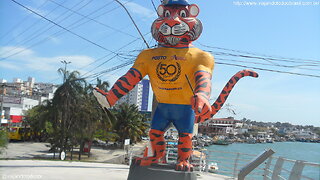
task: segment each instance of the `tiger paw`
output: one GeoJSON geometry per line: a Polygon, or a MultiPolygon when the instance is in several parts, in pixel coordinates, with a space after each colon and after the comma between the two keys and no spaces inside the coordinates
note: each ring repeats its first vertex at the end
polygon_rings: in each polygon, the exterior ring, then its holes
{"type": "Polygon", "coordinates": [[[193,165],[191,164],[187,161],[181,161],[177,163],[175,167],[175,170],[178,171],[187,171],[192,172],[193,170],[193,165]]]}
{"type": "Polygon", "coordinates": [[[100,105],[104,108],[110,108],[111,106],[111,105],[108,100],[107,97],[108,93],[104,92],[105,91],[98,89],[100,88],[94,88],[93,90],[93,94],[96,98],[100,105]]]}
{"type": "Polygon", "coordinates": [[[136,158],[135,160],[135,164],[142,166],[149,166],[153,164],[156,164],[160,162],[160,159],[156,157],[145,157],[143,158],[136,158]]]}

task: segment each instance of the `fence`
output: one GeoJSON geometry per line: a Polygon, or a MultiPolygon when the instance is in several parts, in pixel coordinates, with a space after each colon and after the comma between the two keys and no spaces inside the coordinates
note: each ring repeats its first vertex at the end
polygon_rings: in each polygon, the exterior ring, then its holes
{"type": "MultiPolygon", "coordinates": [[[[320,164],[298,160],[293,160],[282,157],[271,156],[266,159],[260,159],[261,163],[251,171],[248,175],[242,176],[246,180],[313,180],[320,180],[320,164]]],[[[195,170],[199,171],[203,173],[209,173],[209,164],[217,164],[217,168],[213,173],[224,175],[230,177],[234,179],[241,179],[239,175],[246,171],[249,164],[254,164],[257,159],[261,158],[263,154],[257,155],[243,153],[220,151],[214,150],[216,151],[197,150],[201,153],[192,157],[195,170]]],[[[166,158],[167,162],[172,163],[175,161],[172,157],[174,157],[176,153],[176,148],[167,148],[167,154],[166,158]]],[[[131,164],[131,159],[140,151],[129,151],[129,164],[131,164]]],[[[139,155],[141,156],[141,150],[139,155]]]]}
{"type": "MultiPolygon", "coordinates": [[[[265,161],[257,167],[250,173],[244,178],[247,180],[255,180],[259,179],[264,180],[298,180],[303,179],[312,180],[316,180],[320,179],[320,164],[297,160],[293,160],[280,157],[271,156],[265,161]]],[[[243,153],[230,152],[218,151],[206,151],[206,161],[208,165],[213,162],[218,164],[219,169],[215,172],[218,174],[226,175],[234,178],[235,179],[237,178],[243,167],[251,163],[254,158],[255,160],[257,156],[255,155],[243,153]]],[[[206,168],[207,173],[209,168],[206,168]]]]}

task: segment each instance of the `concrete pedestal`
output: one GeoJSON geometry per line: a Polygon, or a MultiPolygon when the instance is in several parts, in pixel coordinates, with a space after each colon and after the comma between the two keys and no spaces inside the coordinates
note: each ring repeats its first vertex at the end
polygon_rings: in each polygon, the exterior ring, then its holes
{"type": "Polygon", "coordinates": [[[140,166],[136,165],[133,163],[130,167],[129,175],[127,180],[194,180],[198,179],[196,173],[192,172],[175,171],[174,169],[174,165],[162,164],[158,164],[150,166],[140,166]]]}

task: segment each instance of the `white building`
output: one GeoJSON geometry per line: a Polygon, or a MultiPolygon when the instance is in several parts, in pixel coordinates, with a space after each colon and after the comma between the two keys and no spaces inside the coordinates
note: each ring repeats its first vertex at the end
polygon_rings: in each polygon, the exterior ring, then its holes
{"type": "Polygon", "coordinates": [[[237,123],[239,126],[240,121],[230,117],[228,118],[221,118],[211,119],[202,123],[199,124],[199,133],[204,134],[209,136],[222,135],[226,135],[230,134],[235,135],[238,133],[235,128],[236,128],[237,123]]]}
{"type": "MultiPolygon", "coordinates": [[[[34,107],[35,106],[39,105],[39,101],[32,99],[24,97],[4,96],[3,99],[3,110],[4,118],[1,123],[4,124],[8,123],[8,119],[9,120],[12,122],[10,123],[17,123],[21,122],[26,111],[34,107]]],[[[1,98],[0,101],[2,101],[1,98]]]]}
{"type": "Polygon", "coordinates": [[[145,80],[140,81],[130,92],[121,98],[120,98],[116,104],[117,105],[124,103],[137,105],[140,112],[141,111],[147,111],[148,106],[149,88],[149,80],[143,79],[145,80]]]}
{"type": "Polygon", "coordinates": [[[21,122],[26,111],[32,108],[37,105],[41,104],[45,100],[52,99],[57,88],[57,86],[50,83],[36,83],[35,78],[29,77],[27,81],[23,81],[18,78],[13,79],[13,82],[8,83],[5,79],[0,79],[1,85],[0,92],[1,96],[0,101],[1,102],[3,96],[3,110],[2,114],[5,117],[0,118],[2,123],[7,123],[12,122],[14,123],[21,122]]]}
{"type": "Polygon", "coordinates": [[[303,130],[292,131],[292,134],[298,139],[317,139],[318,137],[318,135],[308,130],[301,129],[303,130]]]}
{"type": "Polygon", "coordinates": [[[0,78],[0,83],[7,83],[7,80],[0,78]]]}
{"type": "Polygon", "coordinates": [[[0,90],[1,94],[3,94],[9,96],[13,96],[20,97],[22,96],[27,97],[38,100],[42,102],[47,99],[52,99],[55,91],[57,90],[57,86],[51,83],[37,83],[35,82],[35,78],[30,77],[29,76],[28,81],[23,81],[20,79],[16,78],[11,82],[6,82],[6,80],[0,79],[0,80],[4,86],[3,85],[4,89],[0,90]]]}

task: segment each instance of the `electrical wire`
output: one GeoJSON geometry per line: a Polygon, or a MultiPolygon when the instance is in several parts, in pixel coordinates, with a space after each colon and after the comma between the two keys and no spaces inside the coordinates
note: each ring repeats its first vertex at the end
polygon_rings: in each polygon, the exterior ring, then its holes
{"type": "MultiPolygon", "coordinates": [[[[91,71],[95,70],[108,62],[117,56],[120,56],[124,54],[122,53],[118,53],[110,59],[107,60],[97,66],[96,66],[91,70],[85,74],[82,76],[84,76],[88,73],[93,72],[91,71]]],[[[113,53],[110,53],[106,55],[97,59],[97,60],[87,65],[80,68],[81,69],[82,69],[102,60],[107,57],[111,55],[113,53]]],[[[118,52],[122,49],[130,45],[140,39],[141,38],[137,38],[132,41],[119,48],[117,51],[118,52]]],[[[150,34],[150,32],[146,34],[144,35],[150,34]]]]}
{"type": "Polygon", "coordinates": [[[283,59],[275,58],[270,58],[254,56],[244,55],[239,54],[235,54],[220,52],[214,53],[217,55],[222,55],[229,56],[240,57],[247,58],[258,59],[265,60],[269,62],[274,61],[284,62],[297,63],[306,63],[310,64],[311,63],[311,65],[319,64],[320,66],[320,60],[319,62],[315,61],[314,62],[310,62],[310,63],[305,61],[303,62],[299,61],[295,61],[283,59]]]}
{"type": "Polygon", "coordinates": [[[157,9],[153,0],[151,0],[151,2],[155,11],[156,13],[157,11],[157,9]]]}
{"type": "MultiPolygon", "coordinates": [[[[4,40],[2,39],[4,38],[11,32],[15,30],[25,22],[26,22],[26,21],[30,16],[31,18],[31,14],[29,14],[26,16],[20,21],[12,27],[5,33],[0,37],[0,39],[4,40]]],[[[44,1],[41,5],[36,8],[38,10],[42,8],[48,1],[49,0],[45,0],[47,1],[44,1]]],[[[29,29],[30,28],[25,28],[25,30],[21,32],[25,32],[29,30],[29,29]]],[[[9,42],[13,41],[12,40],[11,38],[9,42]]],[[[19,34],[15,37],[20,36],[19,34]]],[[[31,25],[30,27],[32,27],[31,25]]]]}
{"type": "Polygon", "coordinates": [[[135,38],[137,38],[136,36],[132,35],[121,30],[113,27],[101,22],[89,17],[82,14],[67,7],[63,6],[63,5],[52,0],[48,0],[53,3],[70,11],[73,12],[78,15],[84,18],[86,18],[96,23],[108,28],[113,30],[117,32],[119,32],[128,36],[135,38]]]}
{"type": "MultiPolygon", "coordinates": [[[[98,69],[100,67],[113,59],[118,56],[118,57],[122,55],[127,55],[122,52],[120,50],[130,45],[140,39],[142,38],[137,38],[121,47],[117,50],[118,54],[113,56],[97,66],[96,66],[84,74],[80,76],[82,77],[80,78],[85,78],[85,79],[90,78],[90,75],[89,75],[86,77],[85,76],[90,73],[94,70],[98,69]]],[[[90,63],[79,68],[79,70],[83,69],[89,66],[102,60],[111,55],[113,54],[111,53],[108,54],[99,58],[93,62],[90,63]]],[[[141,49],[139,50],[133,50],[128,52],[128,53],[133,52],[140,52],[141,50],[141,49]]],[[[134,58],[137,56],[131,55],[129,54],[128,56],[134,57],[134,58]]],[[[52,82],[58,79],[57,77],[56,79],[49,81],[52,82]]],[[[151,33],[152,32],[149,32],[144,35],[147,35],[151,33]]]]}
{"type": "MultiPolygon", "coordinates": [[[[61,28],[77,37],[85,41],[102,49],[106,51],[111,52],[115,54],[116,54],[118,53],[114,52],[113,51],[106,48],[101,45],[98,44],[82,36],[68,29],[63,26],[62,26],[51,20],[36,12],[29,8],[14,0],[10,0],[12,1],[25,9],[31,12],[55,25],[61,28]]],[[[4,59],[0,59],[1,60],[5,59],[3,58],[4,59]]]]}
{"type": "Polygon", "coordinates": [[[139,28],[135,22],[133,18],[127,9],[124,5],[125,4],[123,4],[118,0],[113,0],[115,1],[121,5],[125,10],[132,22],[140,35],[147,47],[148,48],[150,48],[148,43],[146,41],[139,28]]]}
{"type": "MultiPolygon", "coordinates": [[[[10,57],[14,56],[23,52],[32,47],[34,47],[43,43],[50,39],[50,37],[48,37],[44,39],[35,43],[34,43],[26,48],[12,54],[8,56],[1,58],[0,61],[3,60],[8,59],[10,57]]],[[[111,4],[114,1],[112,1],[90,13],[89,14],[91,15],[103,9],[107,6],[111,4]]],[[[96,16],[93,18],[98,18],[117,9],[121,6],[117,6],[119,7],[114,8],[96,16]]],[[[63,34],[67,31],[61,30],[51,35],[52,36],[58,36],[63,34]]],[[[91,20],[88,20],[84,22],[75,26],[76,27],[70,28],[73,29],[78,28],[78,27],[83,25],[90,21],[91,20]]],[[[68,28],[76,24],[82,20],[81,18],[80,20],[76,21],[70,25],[69,24],[68,28]]],[[[131,0],[127,2],[126,3],[133,1],[131,0]]],[[[87,16],[89,16],[88,14],[87,16]]]]}
{"type": "Polygon", "coordinates": [[[288,68],[300,69],[314,71],[320,71],[320,69],[318,69],[304,68],[300,66],[296,66],[280,65],[269,64],[256,62],[245,61],[237,60],[222,58],[214,58],[217,60],[229,61],[234,62],[238,62],[250,64],[260,65],[271,66],[275,66],[279,67],[288,68]]]}
{"type": "MultiPolygon", "coordinates": [[[[23,41],[18,44],[20,45],[15,48],[13,48],[3,53],[3,55],[7,54],[19,48],[19,46],[21,46],[33,41],[38,37],[39,37],[51,29],[55,27],[55,25],[49,24],[47,26],[41,27],[34,32],[33,35],[28,36],[28,38],[23,40],[23,41]]],[[[63,13],[61,14],[52,21],[55,21],[61,18],[57,23],[60,23],[66,20],[72,16],[73,14],[73,13],[68,15],[64,17],[63,16],[67,14],[63,13]]],[[[81,10],[82,9],[92,2],[93,1],[87,1],[87,3],[86,3],[77,9],[77,11],[81,10]]],[[[72,8],[74,8],[78,6],[80,4],[86,0],[83,0],[79,3],[75,4],[72,8]]],[[[45,15],[42,16],[47,17],[52,12],[51,10],[50,13],[48,13],[45,15]]],[[[28,28],[33,29],[32,27],[34,27],[34,24],[31,24],[33,25],[28,28]]],[[[40,22],[42,20],[40,19],[36,22],[40,22]]],[[[57,7],[55,9],[59,7],[57,5],[57,7]]],[[[66,12],[68,12],[67,10],[66,12]]]]}
{"type": "MultiPolygon", "coordinates": [[[[297,68],[297,66],[280,65],[272,61],[278,61],[296,63],[301,63],[301,59],[305,65],[298,65],[298,67],[305,66],[319,66],[315,64],[320,63],[320,61],[315,60],[303,59],[292,58],[278,57],[253,53],[249,52],[241,51],[231,49],[202,45],[206,47],[229,51],[254,55],[256,56],[251,56],[240,54],[220,52],[216,54],[223,56],[231,56],[235,57],[252,59],[259,60],[263,60],[267,61],[272,64],[265,64],[254,62],[249,63],[260,65],[274,65],[287,68],[297,68]],[[300,60],[300,62],[297,61],[300,60]]],[[[10,0],[31,12],[50,22],[68,32],[98,47],[111,53],[116,55],[111,58],[117,57],[121,57],[120,54],[114,51],[109,50],[102,46],[80,35],[75,33],[69,29],[68,29],[49,19],[21,4],[14,0],[10,0]]],[[[240,67],[249,68],[265,71],[280,73],[284,73],[294,75],[313,77],[320,78],[320,76],[316,75],[301,73],[290,72],[271,69],[264,68],[253,66],[248,66],[236,64],[220,62],[215,62],[218,64],[223,65],[240,67]]],[[[101,76],[112,71],[122,68],[128,65],[133,64],[134,59],[130,59],[121,64],[94,74],[84,77],[84,79],[91,78],[96,78],[101,76]]],[[[144,41],[148,45],[148,44],[141,33],[139,29],[137,29],[144,41]]],[[[228,61],[240,62],[240,60],[230,60],[228,61]]],[[[106,63],[105,62],[97,67],[99,67],[106,63]]],[[[131,16],[127,10],[127,12],[133,21],[131,16]]],[[[225,60],[227,59],[219,58],[221,60],[225,60]]],[[[122,58],[126,59],[123,55],[122,58]]],[[[133,22],[137,28],[134,21],[133,22]]],[[[118,2],[120,1],[114,0],[118,2]]]]}
{"type": "Polygon", "coordinates": [[[233,66],[240,67],[249,68],[265,71],[273,72],[282,73],[294,75],[304,76],[311,77],[320,78],[320,76],[316,75],[315,75],[300,73],[289,72],[276,70],[263,68],[258,67],[250,66],[241,65],[228,63],[216,62],[216,64],[224,65],[233,66]]]}
{"type": "Polygon", "coordinates": [[[299,58],[290,58],[278,56],[274,56],[262,54],[256,53],[245,51],[231,49],[219,47],[213,46],[205,45],[199,42],[196,42],[199,44],[204,47],[210,48],[213,49],[218,49],[222,50],[235,52],[245,54],[249,54],[259,56],[263,56],[271,58],[274,58],[280,60],[292,60],[290,61],[285,61],[288,62],[298,62],[300,63],[301,61],[313,63],[320,63],[320,61],[318,60],[303,59],[299,58]]]}

